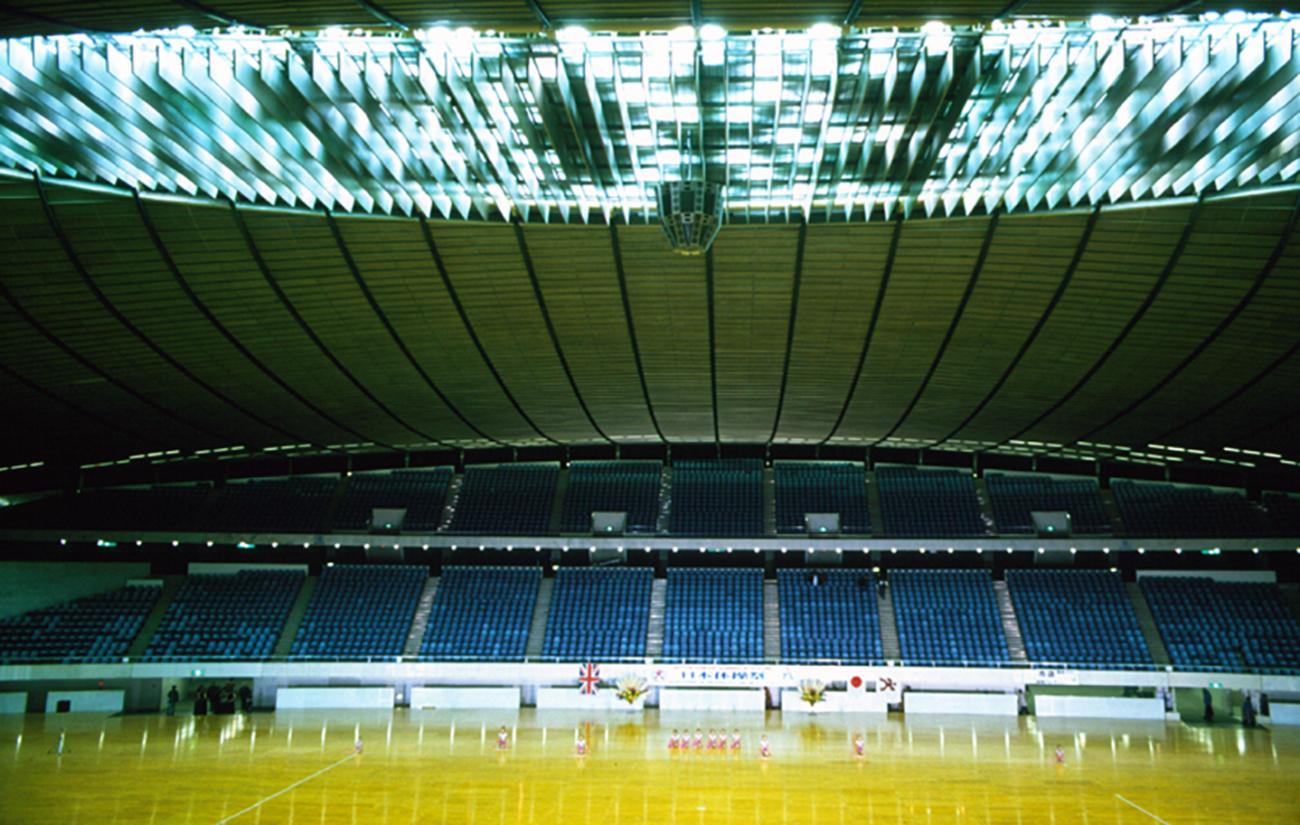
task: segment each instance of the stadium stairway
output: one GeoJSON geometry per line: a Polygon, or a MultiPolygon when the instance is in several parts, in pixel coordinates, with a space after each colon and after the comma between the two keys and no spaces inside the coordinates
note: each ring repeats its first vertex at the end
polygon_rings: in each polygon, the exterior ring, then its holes
{"type": "Polygon", "coordinates": [[[650,610],[647,631],[647,657],[656,659],[662,656],[664,644],[664,632],[666,609],[666,579],[656,578],[652,585],[650,610]]]}
{"type": "Polygon", "coordinates": [[[464,481],[463,474],[454,474],[449,482],[447,496],[437,530],[439,532],[445,532],[449,530],[454,517],[464,481]]]}
{"type": "Polygon", "coordinates": [[[163,587],[158,599],[150,613],[141,627],[139,633],[127,650],[127,658],[136,659],[144,655],[149,642],[155,634],[165,615],[167,609],[185,576],[165,576],[163,580],[163,587]]]}
{"type": "Polygon", "coordinates": [[[780,615],[779,589],[778,580],[764,580],[763,587],[764,610],[763,623],[763,641],[764,655],[766,659],[780,659],[781,653],[780,615]]]}
{"type": "Polygon", "coordinates": [[[670,466],[665,465],[661,471],[660,482],[659,511],[656,526],[656,534],[665,535],[669,532],[671,509],[671,480],[672,470],[670,466]]]}
{"type": "Polygon", "coordinates": [[[774,470],[771,466],[763,468],[763,534],[768,537],[777,535],[775,475],[774,470]]]}
{"type": "Polygon", "coordinates": [[[312,596],[319,582],[319,577],[309,576],[304,578],[296,599],[287,617],[276,644],[272,651],[272,657],[278,659],[288,658],[292,651],[292,644],[298,633],[299,628],[306,613],[312,596]]]}
{"type": "Polygon", "coordinates": [[[1140,627],[1152,657],[1153,663],[1157,665],[1171,665],[1171,658],[1156,625],[1154,618],[1138,583],[1129,581],[1126,586],[1140,627]]]}
{"type": "Polygon", "coordinates": [[[883,513],[881,505],[880,492],[874,471],[868,471],[866,475],[867,479],[867,494],[871,530],[878,535],[883,533],[883,513]]]}
{"type": "Polygon", "coordinates": [[[983,477],[974,479],[975,494],[979,505],[981,519],[988,534],[997,534],[997,529],[990,495],[983,477]]]}
{"type": "Polygon", "coordinates": [[[1284,597],[1291,608],[1293,614],[1299,622],[1300,620],[1300,585],[1292,584],[1283,584],[1278,586],[1282,592],[1284,597]]]}
{"type": "MultiPolygon", "coordinates": [[[[539,583],[533,616],[531,620],[528,637],[525,647],[525,656],[529,658],[537,658],[543,654],[545,634],[555,580],[554,578],[542,577],[539,583]]],[[[553,515],[553,522],[558,524],[558,516],[553,515]]]]}
{"type": "Polygon", "coordinates": [[[1112,492],[1108,489],[1100,489],[1100,496],[1105,514],[1111,526],[1111,535],[1127,535],[1127,530],[1112,492]]]}
{"type": "Polygon", "coordinates": [[[898,634],[897,623],[892,603],[891,587],[886,586],[878,590],[878,608],[883,657],[888,661],[897,661],[901,659],[901,647],[898,634]]]}
{"type": "Polygon", "coordinates": [[[1006,639],[1008,652],[1011,661],[1017,663],[1024,663],[1028,662],[1023,636],[1020,629],[1006,581],[994,581],[993,586],[1006,639]]]}
{"type": "Polygon", "coordinates": [[[403,657],[414,657],[419,656],[421,646],[427,627],[439,581],[438,577],[430,577],[426,582],[419,598],[406,641],[403,648],[403,657]]]}
{"type": "Polygon", "coordinates": [[[559,535],[562,530],[563,520],[564,502],[570,477],[570,469],[566,467],[561,467],[557,474],[555,490],[550,517],[548,523],[548,535],[559,535]]]}

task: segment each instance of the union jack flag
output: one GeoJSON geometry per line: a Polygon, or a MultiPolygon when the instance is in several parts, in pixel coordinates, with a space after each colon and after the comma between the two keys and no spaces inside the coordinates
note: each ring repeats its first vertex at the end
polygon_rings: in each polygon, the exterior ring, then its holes
{"type": "Polygon", "coordinates": [[[593,695],[597,693],[600,680],[599,667],[588,662],[580,667],[579,676],[579,688],[581,693],[585,695],[593,695]]]}

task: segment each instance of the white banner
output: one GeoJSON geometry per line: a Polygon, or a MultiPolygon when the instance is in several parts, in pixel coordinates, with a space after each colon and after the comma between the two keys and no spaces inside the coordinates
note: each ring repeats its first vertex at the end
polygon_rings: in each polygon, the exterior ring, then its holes
{"type": "Polygon", "coordinates": [[[798,681],[789,669],[766,666],[726,665],[655,665],[650,670],[650,683],[657,686],[759,687],[793,685],[798,681]]]}

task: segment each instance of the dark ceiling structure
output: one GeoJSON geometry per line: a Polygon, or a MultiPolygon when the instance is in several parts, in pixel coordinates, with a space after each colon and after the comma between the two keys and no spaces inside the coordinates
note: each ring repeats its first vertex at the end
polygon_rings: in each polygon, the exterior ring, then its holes
{"type": "MultiPolygon", "coordinates": [[[[909,450],[1168,465],[1300,468],[1300,79],[1296,24],[1287,17],[1191,24],[1212,34],[1184,37],[1183,22],[1117,26],[1117,52],[1097,48],[1092,30],[1036,24],[1009,36],[990,19],[1215,11],[1217,4],[1082,3],[494,2],[69,2],[0,2],[0,34],[11,37],[188,26],[366,27],[384,32],[309,38],[258,33],[256,64],[239,55],[219,71],[168,44],[97,36],[0,41],[0,237],[0,490],[48,483],[23,471],[54,467],[78,470],[265,458],[694,445],[909,450]],[[644,100],[630,100],[598,66],[604,45],[551,36],[559,27],[665,30],[692,23],[726,26],[722,89],[747,88],[753,110],[736,130],[731,105],[655,69],[650,35],[614,43],[620,66],[642,78],[644,100]],[[704,158],[729,170],[729,219],[706,256],[671,253],[646,192],[684,132],[698,129],[704,158]],[[864,32],[829,34],[838,63],[819,72],[814,44],[765,59],[759,26],[886,25],[920,16],[978,23],[967,32],[906,30],[886,48],[864,32]],[[472,54],[460,87],[447,69],[420,69],[432,47],[410,29],[429,24],[546,34],[503,38],[498,68],[472,54]],[[1054,134],[1049,124],[1071,123],[1068,168],[1026,183],[1015,175],[1054,134]],[[369,126],[379,113],[429,125],[428,143],[369,126]],[[402,61],[414,67],[427,99],[393,96],[402,61]],[[396,51],[353,72],[348,48],[369,50],[380,36],[396,51]],[[559,141],[566,117],[589,143],[559,141]],[[777,72],[775,98],[760,100],[767,70],[777,72]]],[[[687,78],[708,78],[703,35],[696,36],[687,78]]],[[[1275,4],[1229,3],[1234,10],[1276,11],[1275,4]]]]}

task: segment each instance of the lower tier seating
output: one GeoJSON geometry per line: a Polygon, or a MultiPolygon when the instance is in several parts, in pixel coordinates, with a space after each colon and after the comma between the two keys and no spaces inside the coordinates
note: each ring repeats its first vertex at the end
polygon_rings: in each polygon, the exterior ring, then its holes
{"type": "Polygon", "coordinates": [[[487,567],[473,566],[448,566],[442,570],[421,648],[422,657],[438,659],[469,659],[510,660],[523,658],[541,576],[540,567],[506,566],[487,567]]]}
{"type": "Polygon", "coordinates": [[[158,599],[162,588],[155,586],[129,586],[117,590],[78,599],[19,615],[0,619],[0,663],[28,661],[90,662],[119,661],[126,653],[158,599]]]}
{"type": "Polygon", "coordinates": [[[305,577],[302,571],[242,571],[232,574],[195,574],[186,578],[167,607],[162,622],[147,647],[145,659],[168,658],[219,659],[262,659],[271,655],[305,577]]]}
{"type": "Polygon", "coordinates": [[[654,577],[651,568],[560,568],[554,581],[543,645],[544,656],[581,661],[616,658],[643,658],[646,654],[650,606],[654,577]]]}
{"type": "Polygon", "coordinates": [[[1174,666],[1187,667],[1199,666],[1237,670],[1245,668],[1266,672],[1280,672],[1300,669],[1300,626],[1277,585],[1269,583],[1220,582],[1206,577],[1180,577],[1147,576],[1140,578],[1140,584],[1174,666]]]}
{"type": "Polygon", "coordinates": [[[1151,665],[1152,659],[1122,578],[1119,574],[1105,571],[1039,570],[1012,570],[1007,572],[1006,579],[1030,661],[1035,663],[1068,664],[1094,666],[1120,666],[1151,665]]]}
{"type": "Polygon", "coordinates": [[[326,569],[318,581],[291,647],[291,655],[300,658],[395,658],[401,655],[419,598],[428,577],[428,568],[415,566],[348,565],[326,569]]]}
{"type": "Polygon", "coordinates": [[[788,569],[778,571],[781,653],[781,660],[795,662],[834,660],[849,663],[862,663],[883,659],[875,578],[870,572],[855,570],[788,569]]]}
{"type": "Polygon", "coordinates": [[[893,570],[889,576],[891,595],[898,631],[901,653],[905,663],[995,664],[1009,661],[1009,654],[990,576],[987,570],[893,570]]]}
{"type": "Polygon", "coordinates": [[[763,571],[759,569],[715,568],[682,569],[670,568],[667,573],[664,642],[664,658],[669,661],[727,662],[760,661],[763,657],[763,571]]]}

